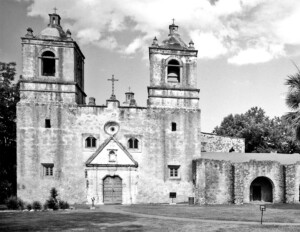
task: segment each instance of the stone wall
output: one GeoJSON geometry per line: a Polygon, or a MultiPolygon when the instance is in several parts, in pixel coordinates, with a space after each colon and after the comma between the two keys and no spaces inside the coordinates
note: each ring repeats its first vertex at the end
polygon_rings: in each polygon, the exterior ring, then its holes
{"type": "MultiPolygon", "coordinates": [[[[230,203],[241,204],[250,202],[250,187],[253,181],[258,177],[264,177],[271,182],[272,187],[273,203],[285,202],[285,175],[284,166],[275,161],[258,161],[252,160],[248,162],[238,163],[232,163],[228,161],[215,160],[201,159],[193,160],[193,176],[195,184],[195,193],[196,203],[201,204],[225,204],[230,203]]],[[[289,184],[290,192],[290,196],[295,196],[299,193],[296,187],[292,188],[295,182],[299,180],[299,170],[295,171],[295,165],[290,166],[289,175],[293,175],[294,182],[289,184]]],[[[292,179],[287,176],[287,180],[292,179]]]]}
{"type": "Polygon", "coordinates": [[[245,152],[245,139],[241,138],[227,137],[223,136],[219,136],[215,134],[201,132],[201,151],[204,152],[228,152],[233,148],[235,153],[236,152],[243,153],[245,152]]]}
{"type": "MultiPolygon", "coordinates": [[[[200,157],[200,110],[143,108],[139,107],[119,107],[117,102],[108,102],[108,106],[84,106],[64,104],[55,102],[51,103],[31,102],[21,100],[18,105],[17,115],[18,173],[18,196],[27,201],[38,200],[43,202],[48,198],[50,189],[56,187],[62,199],[66,199],[71,203],[85,203],[90,201],[91,195],[95,195],[95,189],[101,190],[101,182],[92,181],[91,189],[87,189],[85,175],[85,163],[95,151],[109,136],[104,130],[105,122],[114,121],[120,125],[120,130],[114,137],[126,148],[128,139],[133,136],[139,138],[141,149],[129,151],[134,159],[139,163],[132,186],[136,186],[136,193],[132,193],[132,203],[170,203],[169,192],[177,192],[177,197],[174,202],[187,202],[189,196],[193,196],[192,168],[192,160],[200,157]],[[97,140],[97,147],[92,149],[85,149],[84,144],[84,138],[92,134],[97,140]],[[42,163],[54,163],[54,176],[44,176],[42,163]],[[170,178],[168,165],[180,165],[178,178],[170,178]],[[51,128],[45,128],[45,119],[51,119],[51,128]],[[177,131],[171,131],[171,122],[177,123],[177,131]]],[[[103,172],[99,172],[94,178],[103,178],[103,172]]],[[[101,203],[101,195],[99,191],[97,203],[101,203]]],[[[124,195],[128,190],[129,183],[124,188],[124,195]]],[[[124,196],[124,203],[129,203],[128,197],[124,196]]],[[[127,175],[124,170],[120,175],[127,175]]]]}
{"type": "Polygon", "coordinates": [[[298,162],[295,164],[287,165],[285,166],[286,174],[285,173],[286,179],[286,203],[300,203],[300,162],[298,162]]]}
{"type": "Polygon", "coordinates": [[[214,160],[203,159],[199,159],[194,161],[194,169],[193,167],[195,181],[195,185],[196,191],[195,190],[196,199],[196,203],[203,204],[227,204],[233,202],[233,184],[234,180],[233,171],[233,166],[230,162],[226,161],[214,160]]]}
{"type": "Polygon", "coordinates": [[[238,163],[234,164],[235,176],[234,188],[235,190],[234,194],[235,198],[234,201],[236,204],[249,203],[250,201],[250,186],[253,181],[258,177],[266,177],[271,182],[273,189],[273,202],[275,203],[284,202],[284,166],[278,162],[274,161],[258,161],[252,160],[248,162],[238,163]]]}

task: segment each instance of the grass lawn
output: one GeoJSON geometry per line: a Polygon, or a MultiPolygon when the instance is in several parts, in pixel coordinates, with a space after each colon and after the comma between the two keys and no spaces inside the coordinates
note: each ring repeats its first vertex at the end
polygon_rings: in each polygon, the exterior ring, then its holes
{"type": "MultiPolygon", "coordinates": [[[[146,214],[166,216],[190,218],[201,219],[224,220],[245,221],[255,222],[259,222],[261,217],[261,212],[259,209],[259,205],[249,204],[245,204],[243,205],[217,205],[201,206],[195,205],[191,206],[183,205],[142,205],[122,206],[122,210],[130,212],[146,214]]],[[[266,204],[267,209],[264,213],[264,217],[263,218],[265,222],[299,223],[300,223],[300,205],[278,204],[266,204]]]]}
{"type": "MultiPolygon", "coordinates": [[[[216,231],[220,232],[227,231],[239,232],[266,231],[291,231],[293,232],[300,231],[300,226],[262,225],[258,223],[254,225],[241,224],[237,223],[226,223],[211,221],[207,221],[201,222],[196,220],[192,221],[188,219],[195,218],[236,220],[259,221],[260,215],[257,205],[227,206],[209,206],[201,207],[197,206],[175,205],[135,205],[131,206],[97,206],[97,210],[80,209],[65,211],[31,212],[0,212],[0,231],[190,231],[206,231],[204,232],[216,231]],[[138,212],[144,214],[168,216],[168,218],[150,218],[152,216],[134,215],[123,211],[138,212]],[[178,219],[179,218],[189,218],[187,219],[178,219]]],[[[276,208],[273,205],[267,208],[266,219],[269,221],[279,222],[279,220],[285,222],[293,221],[300,222],[296,217],[299,217],[300,209],[290,209],[280,206],[276,208]]]]}

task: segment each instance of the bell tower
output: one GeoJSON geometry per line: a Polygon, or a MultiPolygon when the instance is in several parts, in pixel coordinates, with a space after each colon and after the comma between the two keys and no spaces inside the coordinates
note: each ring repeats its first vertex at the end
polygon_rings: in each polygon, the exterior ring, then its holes
{"type": "Polygon", "coordinates": [[[84,104],[86,95],[84,91],[84,56],[76,42],[72,38],[69,29],[65,32],[61,25],[61,18],[57,13],[49,14],[49,25],[37,35],[33,35],[33,30],[30,28],[27,29],[27,34],[22,38],[22,52],[23,64],[22,77],[20,81],[20,88],[21,100],[26,101],[53,102],[58,102],[84,104]]]}
{"type": "Polygon", "coordinates": [[[189,109],[198,108],[199,98],[199,89],[197,89],[197,51],[194,47],[194,43],[191,41],[188,47],[181,38],[178,32],[178,26],[174,24],[169,25],[169,34],[167,39],[163,40],[160,45],[155,37],[152,44],[149,48],[150,64],[150,85],[148,88],[148,107],[167,108],[185,108],[189,109]]]}

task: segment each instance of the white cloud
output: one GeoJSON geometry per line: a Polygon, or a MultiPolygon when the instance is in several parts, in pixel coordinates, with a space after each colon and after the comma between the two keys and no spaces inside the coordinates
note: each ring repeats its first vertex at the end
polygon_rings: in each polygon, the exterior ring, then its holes
{"type": "Polygon", "coordinates": [[[108,37],[107,37],[99,41],[97,44],[99,47],[108,49],[109,50],[113,50],[117,48],[118,46],[118,44],[115,38],[111,36],[110,36],[108,37]]]}
{"type": "Polygon", "coordinates": [[[271,60],[273,57],[271,53],[267,51],[263,48],[251,48],[241,51],[236,55],[228,59],[228,62],[234,64],[240,65],[249,64],[253,64],[266,62],[271,60]]]}
{"type": "Polygon", "coordinates": [[[87,28],[85,29],[79,30],[77,34],[77,38],[82,42],[80,43],[86,44],[98,41],[101,37],[101,35],[99,31],[95,29],[91,28],[87,28]]]}
{"type": "MultiPolygon", "coordinates": [[[[300,34],[297,30],[300,19],[300,1],[290,0],[220,0],[216,1],[202,0],[188,0],[182,1],[174,0],[70,0],[33,0],[28,10],[28,15],[33,16],[41,16],[48,20],[49,10],[56,6],[59,10],[58,12],[66,22],[80,43],[93,44],[130,55],[144,50],[145,46],[150,45],[153,37],[162,34],[166,36],[168,26],[173,18],[180,27],[180,32],[191,36],[199,50],[199,58],[211,59],[223,56],[227,58],[230,63],[239,65],[257,62],[266,62],[281,56],[291,55],[285,47],[290,46],[300,46],[300,34]],[[121,38],[119,32],[128,37],[131,41],[121,38]],[[255,60],[253,54],[260,54],[261,56],[255,60]]],[[[158,38],[160,41],[165,38],[158,38]]]]}
{"type": "Polygon", "coordinates": [[[197,44],[197,49],[199,50],[198,57],[201,58],[214,58],[227,53],[227,49],[220,40],[220,39],[211,33],[202,33],[199,31],[194,31],[191,33],[191,37],[194,43],[197,44]]]}
{"type": "Polygon", "coordinates": [[[143,43],[143,39],[139,38],[137,38],[125,48],[124,51],[127,54],[132,54],[136,52],[140,47],[141,49],[141,47],[143,43]]]}

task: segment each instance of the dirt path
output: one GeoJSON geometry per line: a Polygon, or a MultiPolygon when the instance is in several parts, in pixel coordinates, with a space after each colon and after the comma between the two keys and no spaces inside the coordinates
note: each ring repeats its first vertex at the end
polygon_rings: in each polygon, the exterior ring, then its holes
{"type": "MultiPolygon", "coordinates": [[[[225,220],[205,219],[186,218],[182,217],[171,217],[167,216],[155,215],[139,213],[130,212],[123,210],[122,211],[122,206],[110,205],[104,205],[99,207],[100,210],[104,212],[117,213],[129,215],[146,218],[152,218],[166,220],[172,220],[190,222],[204,222],[209,223],[230,224],[234,224],[255,225],[260,225],[260,222],[248,221],[241,221],[225,220]]],[[[277,222],[263,222],[264,225],[281,226],[300,226],[300,223],[283,223],[277,222]]]]}

